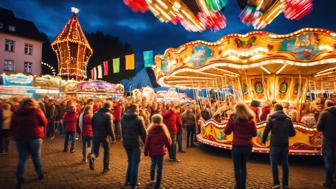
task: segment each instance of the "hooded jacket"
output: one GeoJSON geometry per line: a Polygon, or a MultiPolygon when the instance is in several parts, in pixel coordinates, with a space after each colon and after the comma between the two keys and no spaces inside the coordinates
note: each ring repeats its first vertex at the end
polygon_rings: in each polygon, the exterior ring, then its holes
{"type": "Polygon", "coordinates": [[[146,136],[146,130],[145,130],[143,122],[136,113],[130,110],[128,110],[123,114],[121,122],[122,130],[123,144],[125,148],[126,149],[130,149],[139,148],[140,146],[139,137],[141,138],[143,142],[145,142],[146,136]]]}
{"type": "Polygon", "coordinates": [[[113,107],[113,115],[114,121],[120,121],[121,119],[122,112],[122,108],[120,104],[118,103],[116,103],[113,107]]]}
{"type": "Polygon", "coordinates": [[[317,126],[318,131],[319,131],[323,132],[324,138],[325,141],[332,142],[336,143],[336,107],[331,107],[327,109],[320,114],[317,126]]]}
{"type": "Polygon", "coordinates": [[[47,119],[44,114],[40,109],[33,107],[26,107],[24,108],[20,108],[13,113],[13,116],[11,122],[11,129],[13,133],[13,137],[15,141],[36,139],[45,137],[44,136],[45,130],[45,127],[47,127],[48,123],[47,119]]]}
{"type": "Polygon", "coordinates": [[[262,140],[265,144],[268,137],[269,132],[271,132],[271,139],[270,146],[273,147],[288,147],[289,143],[289,137],[293,137],[296,133],[292,123],[291,118],[286,115],[283,111],[277,111],[270,115],[263,133],[262,140]]]}
{"type": "Polygon", "coordinates": [[[147,137],[146,138],[144,153],[146,157],[147,155],[151,156],[160,155],[164,155],[166,154],[168,150],[166,149],[170,146],[171,142],[169,136],[166,135],[163,127],[167,127],[164,125],[157,125],[149,128],[147,137]]]}
{"type": "Polygon", "coordinates": [[[93,134],[92,127],[92,115],[90,114],[87,114],[83,115],[83,123],[82,132],[82,136],[92,138],[93,134]]]}
{"type": "Polygon", "coordinates": [[[111,136],[112,140],[116,140],[115,139],[112,128],[113,122],[112,115],[110,112],[110,110],[104,107],[100,109],[93,115],[92,121],[93,139],[94,140],[104,140],[109,136],[111,136]]]}

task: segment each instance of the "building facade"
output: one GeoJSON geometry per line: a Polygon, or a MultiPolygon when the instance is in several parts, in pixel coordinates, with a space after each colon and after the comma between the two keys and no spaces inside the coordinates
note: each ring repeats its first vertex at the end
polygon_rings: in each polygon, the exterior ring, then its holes
{"type": "Polygon", "coordinates": [[[30,75],[41,75],[42,46],[42,39],[40,33],[33,22],[22,19],[16,17],[12,11],[6,9],[0,8],[0,73],[12,74],[13,73],[22,73],[30,75]]]}

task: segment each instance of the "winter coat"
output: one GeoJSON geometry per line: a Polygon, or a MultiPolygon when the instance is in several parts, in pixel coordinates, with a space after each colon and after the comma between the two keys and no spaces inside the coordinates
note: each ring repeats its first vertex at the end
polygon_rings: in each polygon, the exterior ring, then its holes
{"type": "Polygon", "coordinates": [[[182,131],[183,125],[180,113],[176,113],[176,122],[177,120],[176,124],[177,128],[177,133],[181,133],[182,131]]]}
{"type": "Polygon", "coordinates": [[[62,117],[64,127],[66,132],[68,132],[75,133],[76,131],[78,115],[76,112],[70,112],[68,111],[64,113],[63,118],[62,117]]]}
{"type": "Polygon", "coordinates": [[[202,110],[201,112],[201,116],[205,121],[209,121],[207,120],[211,119],[211,115],[209,111],[207,110],[202,110]]]}
{"type": "Polygon", "coordinates": [[[2,125],[1,129],[5,130],[9,130],[11,125],[12,114],[13,114],[11,110],[3,110],[2,113],[2,125]]]}
{"type": "Polygon", "coordinates": [[[90,114],[85,114],[83,117],[83,123],[82,132],[82,136],[87,137],[88,137],[92,138],[93,134],[92,127],[92,115],[90,114]]]}
{"type": "Polygon", "coordinates": [[[250,108],[255,114],[255,116],[258,123],[260,120],[259,116],[260,114],[260,109],[258,107],[250,106],[250,108]]]}
{"type": "Polygon", "coordinates": [[[183,125],[187,127],[190,127],[195,126],[196,121],[195,118],[195,114],[191,112],[187,112],[187,111],[183,113],[182,117],[183,121],[183,125]]]}
{"type": "Polygon", "coordinates": [[[229,119],[224,131],[224,132],[226,135],[230,135],[233,131],[233,138],[232,145],[235,146],[252,146],[252,138],[256,136],[257,135],[256,126],[254,121],[252,118],[248,120],[237,120],[236,121],[235,116],[233,113],[229,119]]]}
{"type": "Polygon", "coordinates": [[[261,121],[266,121],[267,117],[270,113],[271,112],[271,108],[269,107],[264,107],[263,106],[262,111],[260,118],[261,121]]]}
{"type": "Polygon", "coordinates": [[[93,140],[104,140],[109,136],[113,139],[111,140],[115,140],[114,134],[112,129],[113,123],[113,119],[112,115],[108,109],[104,107],[100,109],[93,115],[92,121],[93,135],[93,140]]]}
{"type": "Polygon", "coordinates": [[[168,150],[166,149],[170,146],[171,142],[169,136],[166,135],[163,127],[167,127],[164,125],[155,125],[157,126],[153,126],[149,129],[148,134],[146,138],[144,152],[145,156],[149,155],[150,156],[161,155],[165,155],[166,154],[168,150]]]}
{"type": "Polygon", "coordinates": [[[286,115],[283,111],[277,111],[270,115],[263,133],[262,139],[263,143],[265,143],[268,137],[269,132],[271,131],[271,139],[270,146],[283,147],[288,147],[289,143],[289,137],[295,136],[296,133],[292,123],[291,118],[286,115]]]}
{"type": "Polygon", "coordinates": [[[335,145],[336,141],[336,107],[331,107],[327,109],[320,114],[317,126],[318,131],[324,132],[323,133],[325,142],[333,142],[335,145]]]}
{"type": "Polygon", "coordinates": [[[143,142],[145,142],[146,136],[146,132],[143,121],[136,113],[130,110],[128,110],[123,114],[121,122],[122,130],[123,144],[126,150],[127,149],[131,149],[138,148],[140,147],[140,143],[139,138],[140,137],[143,142]]]}
{"type": "Polygon", "coordinates": [[[28,140],[42,138],[44,137],[45,129],[48,125],[48,121],[44,114],[40,109],[33,107],[25,107],[23,108],[21,107],[13,113],[12,119],[11,122],[11,128],[14,140],[18,141],[23,140],[28,140]]]}
{"type": "Polygon", "coordinates": [[[167,127],[169,131],[173,134],[177,134],[177,118],[176,113],[172,110],[167,110],[167,111],[163,113],[163,119],[164,123],[167,127]]]}
{"type": "Polygon", "coordinates": [[[117,103],[117,105],[116,103],[113,107],[113,117],[114,121],[120,121],[121,119],[122,113],[122,109],[121,105],[117,103]]]}

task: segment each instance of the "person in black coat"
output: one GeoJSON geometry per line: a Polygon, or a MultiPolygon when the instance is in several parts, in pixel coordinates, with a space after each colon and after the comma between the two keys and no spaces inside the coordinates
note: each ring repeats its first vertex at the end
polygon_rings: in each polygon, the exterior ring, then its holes
{"type": "Polygon", "coordinates": [[[336,107],[335,107],[333,102],[329,100],[327,100],[326,104],[328,104],[329,108],[325,109],[319,116],[318,122],[317,125],[317,130],[323,133],[323,143],[322,148],[325,165],[325,169],[326,175],[325,182],[323,185],[328,188],[332,188],[334,186],[333,177],[335,171],[336,157],[336,125],[335,127],[336,119],[336,107]]]}
{"type": "Polygon", "coordinates": [[[89,165],[91,170],[95,169],[94,168],[94,160],[98,157],[100,144],[101,145],[102,145],[104,149],[104,156],[103,160],[104,164],[103,173],[105,173],[109,171],[109,143],[107,137],[111,137],[112,141],[115,141],[115,139],[112,128],[113,126],[113,117],[111,113],[112,104],[108,100],[103,106],[103,107],[94,114],[92,120],[93,137],[92,141],[93,141],[92,151],[89,158],[89,165]]]}
{"type": "Polygon", "coordinates": [[[141,138],[142,142],[145,143],[146,135],[146,131],[144,125],[144,120],[138,116],[138,109],[137,105],[132,104],[128,109],[123,115],[121,120],[122,132],[123,145],[126,151],[128,159],[128,170],[127,168],[125,186],[131,185],[131,188],[136,188],[138,184],[137,182],[138,172],[138,168],[140,161],[140,154],[141,156],[140,147],[140,143],[139,138],[141,138]]]}
{"type": "Polygon", "coordinates": [[[283,106],[280,104],[275,104],[274,108],[275,112],[269,117],[265,128],[263,134],[262,138],[262,142],[265,144],[269,134],[271,131],[270,152],[270,159],[272,168],[273,178],[273,184],[274,184],[273,188],[280,188],[280,185],[278,175],[278,168],[277,166],[279,161],[281,162],[283,169],[283,181],[282,179],[283,188],[288,188],[288,176],[289,172],[288,167],[288,155],[289,137],[293,137],[296,134],[291,118],[286,115],[283,111],[283,106]]]}

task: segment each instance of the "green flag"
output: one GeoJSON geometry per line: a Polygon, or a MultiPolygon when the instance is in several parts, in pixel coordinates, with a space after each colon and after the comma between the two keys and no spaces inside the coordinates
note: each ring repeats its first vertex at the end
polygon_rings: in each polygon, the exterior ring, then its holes
{"type": "Polygon", "coordinates": [[[144,62],[144,66],[147,67],[151,67],[153,64],[154,54],[152,50],[150,51],[145,51],[143,52],[144,62]]]}
{"type": "Polygon", "coordinates": [[[114,58],[113,61],[113,73],[119,73],[120,71],[120,58],[114,58]]]}

